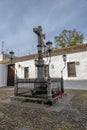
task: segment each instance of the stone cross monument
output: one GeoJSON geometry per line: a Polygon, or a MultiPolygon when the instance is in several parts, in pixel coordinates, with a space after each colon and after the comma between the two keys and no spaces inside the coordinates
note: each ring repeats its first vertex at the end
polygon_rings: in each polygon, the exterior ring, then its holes
{"type": "Polygon", "coordinates": [[[37,78],[40,79],[44,79],[45,76],[44,71],[44,62],[42,52],[43,52],[44,42],[45,36],[42,32],[42,27],[40,26],[36,27],[38,28],[33,28],[33,31],[37,34],[38,38],[37,51],[38,49],[38,60],[35,60],[35,65],[37,68],[37,78]]]}

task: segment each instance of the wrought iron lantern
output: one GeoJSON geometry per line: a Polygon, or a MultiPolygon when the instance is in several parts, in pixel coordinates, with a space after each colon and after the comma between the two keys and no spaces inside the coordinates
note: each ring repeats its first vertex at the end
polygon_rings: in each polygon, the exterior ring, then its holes
{"type": "Polygon", "coordinates": [[[63,61],[66,62],[66,54],[63,54],[63,61]]]}
{"type": "Polygon", "coordinates": [[[46,44],[47,48],[47,50],[49,53],[52,49],[52,42],[48,41],[46,44]]]}
{"type": "Polygon", "coordinates": [[[9,52],[11,61],[11,64],[14,57],[14,52],[12,51],[9,52]]]}
{"type": "Polygon", "coordinates": [[[48,41],[46,44],[46,50],[47,48],[46,53],[47,57],[50,56],[51,57],[52,46],[52,42],[48,41]]]}
{"type": "Polygon", "coordinates": [[[66,65],[66,54],[64,54],[63,53],[62,58],[63,56],[64,66],[61,71],[61,76],[63,79],[63,70],[65,69],[66,65]]]}

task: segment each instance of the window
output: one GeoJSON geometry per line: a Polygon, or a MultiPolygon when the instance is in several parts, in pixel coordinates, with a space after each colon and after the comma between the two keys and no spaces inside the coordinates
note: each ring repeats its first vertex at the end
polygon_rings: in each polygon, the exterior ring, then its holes
{"type": "Polygon", "coordinates": [[[68,73],[68,77],[76,77],[76,69],[75,62],[68,62],[67,65],[68,73]]]}
{"type": "Polygon", "coordinates": [[[45,65],[44,72],[45,70],[45,77],[49,77],[49,65],[45,65]]]}
{"type": "Polygon", "coordinates": [[[24,78],[29,78],[29,67],[25,67],[24,70],[24,78]]]}

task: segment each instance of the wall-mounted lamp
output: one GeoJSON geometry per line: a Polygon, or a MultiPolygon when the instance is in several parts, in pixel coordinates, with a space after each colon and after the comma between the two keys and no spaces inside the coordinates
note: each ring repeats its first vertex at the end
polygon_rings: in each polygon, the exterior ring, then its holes
{"type": "Polygon", "coordinates": [[[64,66],[61,71],[61,88],[62,86],[61,90],[64,94],[64,85],[63,76],[63,72],[66,66],[66,62],[67,58],[66,60],[66,54],[64,54],[63,53],[62,58],[63,56],[64,66]]]}
{"type": "Polygon", "coordinates": [[[63,56],[64,66],[61,71],[61,76],[63,79],[63,70],[64,70],[66,66],[66,62],[67,58],[66,60],[66,54],[64,54],[63,53],[62,58],[63,56]]]}
{"type": "Polygon", "coordinates": [[[63,54],[63,61],[66,62],[66,54],[63,54]]]}

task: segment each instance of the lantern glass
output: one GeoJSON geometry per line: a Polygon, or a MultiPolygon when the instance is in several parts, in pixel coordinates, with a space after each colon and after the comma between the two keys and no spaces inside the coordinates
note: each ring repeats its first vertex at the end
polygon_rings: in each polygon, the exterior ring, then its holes
{"type": "Polygon", "coordinates": [[[46,43],[47,49],[47,51],[51,51],[52,49],[52,42],[48,42],[46,43]]]}
{"type": "Polygon", "coordinates": [[[14,54],[14,53],[15,52],[11,51],[8,53],[10,54],[10,58],[13,58],[14,54]]]}

